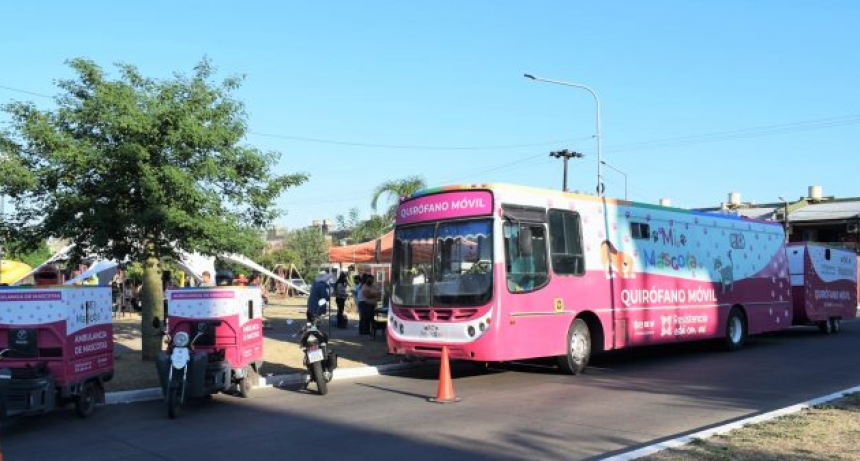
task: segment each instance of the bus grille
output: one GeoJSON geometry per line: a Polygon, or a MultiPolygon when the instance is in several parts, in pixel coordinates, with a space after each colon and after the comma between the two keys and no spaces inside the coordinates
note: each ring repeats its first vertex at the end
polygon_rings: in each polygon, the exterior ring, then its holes
{"type": "Polygon", "coordinates": [[[397,316],[406,320],[419,321],[442,322],[456,322],[470,320],[476,316],[478,312],[478,308],[417,308],[399,307],[394,309],[397,316]]]}

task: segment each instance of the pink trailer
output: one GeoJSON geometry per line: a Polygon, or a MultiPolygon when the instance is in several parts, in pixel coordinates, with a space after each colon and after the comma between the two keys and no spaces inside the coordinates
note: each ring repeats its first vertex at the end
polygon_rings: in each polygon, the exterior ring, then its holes
{"type": "Polygon", "coordinates": [[[825,334],[838,333],[841,329],[841,320],[855,319],[857,312],[857,257],[854,251],[831,247],[821,244],[804,242],[789,244],[787,248],[790,269],[794,312],[793,323],[800,325],[816,324],[825,334]]]}
{"type": "Polygon", "coordinates": [[[444,345],[452,358],[479,361],[502,361],[555,356],[564,372],[582,372],[593,352],[639,346],[721,338],[729,349],[741,348],[747,336],[787,328],[793,319],[783,228],[775,223],[592,196],[508,185],[467,185],[424,190],[402,201],[397,214],[392,271],[392,296],[388,328],[389,351],[396,354],[439,357],[444,345]]]}
{"type": "Polygon", "coordinates": [[[85,287],[56,286],[34,288],[0,287],[0,381],[0,406],[4,417],[44,413],[61,404],[75,403],[77,413],[82,417],[93,413],[96,403],[104,400],[103,384],[113,377],[112,293],[110,287],[85,287]]]}

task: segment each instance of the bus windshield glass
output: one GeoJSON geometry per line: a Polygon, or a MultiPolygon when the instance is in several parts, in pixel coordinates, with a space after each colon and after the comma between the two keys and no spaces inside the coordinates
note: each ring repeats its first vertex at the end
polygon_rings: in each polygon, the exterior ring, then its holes
{"type": "Polygon", "coordinates": [[[407,306],[471,306],[484,304],[492,298],[493,265],[492,254],[492,220],[478,220],[441,223],[401,228],[396,231],[392,271],[393,281],[393,301],[397,304],[407,306]]]}

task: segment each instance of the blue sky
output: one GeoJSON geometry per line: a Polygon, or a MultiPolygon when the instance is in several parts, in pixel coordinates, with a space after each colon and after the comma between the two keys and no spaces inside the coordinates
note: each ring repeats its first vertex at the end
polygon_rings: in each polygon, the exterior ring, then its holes
{"type": "MultiPolygon", "coordinates": [[[[759,202],[804,196],[808,185],[822,185],[826,195],[860,196],[856,183],[860,164],[860,3],[853,1],[607,1],[263,2],[185,1],[116,2],[100,1],[55,2],[33,1],[0,4],[0,101],[29,100],[48,107],[51,100],[10,90],[55,94],[54,80],[70,75],[64,60],[83,55],[109,68],[118,61],[138,65],[148,76],[161,77],[191,69],[204,55],[211,58],[222,76],[244,74],[247,80],[236,96],[246,104],[251,132],[246,142],[282,154],[278,172],[308,172],[311,181],[281,196],[278,204],[289,213],[279,221],[293,229],[358,207],[368,215],[372,188],[386,180],[422,174],[432,186],[456,182],[506,182],[554,188],[561,185],[561,164],[547,157],[550,151],[565,147],[587,155],[570,163],[570,189],[593,191],[596,181],[595,106],[586,91],[525,80],[523,72],[592,86],[601,98],[605,161],[627,173],[631,199],[650,202],[669,196],[675,205],[689,207],[719,204],[729,191],[741,191],[744,199],[759,202]],[[379,145],[375,147],[303,141],[291,137],[379,145]]],[[[605,170],[606,195],[624,196],[622,175],[605,170]]]]}

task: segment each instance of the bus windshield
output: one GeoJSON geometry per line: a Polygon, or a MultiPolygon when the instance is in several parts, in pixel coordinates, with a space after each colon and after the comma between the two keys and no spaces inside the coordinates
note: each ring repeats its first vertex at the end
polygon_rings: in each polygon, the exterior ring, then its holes
{"type": "Polygon", "coordinates": [[[471,306],[484,304],[492,298],[492,274],[492,220],[475,220],[422,225],[396,229],[392,272],[393,300],[396,304],[407,306],[471,306]]]}

